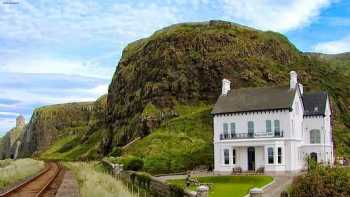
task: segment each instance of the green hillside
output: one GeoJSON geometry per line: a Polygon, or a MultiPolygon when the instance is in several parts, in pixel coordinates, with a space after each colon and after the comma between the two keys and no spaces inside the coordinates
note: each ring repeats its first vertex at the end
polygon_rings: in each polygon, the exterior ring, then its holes
{"type": "MultiPolygon", "coordinates": [[[[219,21],[212,21],[204,23],[189,23],[174,25],[156,32],[148,38],[142,39],[130,44],[124,49],[123,54],[109,88],[107,109],[109,130],[104,136],[102,151],[107,154],[116,147],[125,145],[138,136],[148,136],[131,145],[124,153],[124,157],[131,155],[141,157],[145,163],[144,169],[153,173],[168,171],[179,171],[190,168],[201,163],[206,164],[212,161],[210,156],[207,163],[191,158],[183,148],[185,142],[179,142],[177,137],[170,136],[180,133],[186,137],[191,133],[201,129],[195,125],[184,124],[170,113],[165,113],[162,118],[155,116],[150,119],[143,117],[143,112],[151,103],[159,112],[166,108],[170,112],[176,112],[177,103],[187,106],[203,102],[213,104],[220,93],[222,77],[232,80],[232,88],[281,85],[289,83],[289,70],[297,71],[306,91],[325,90],[329,92],[332,100],[332,108],[334,115],[334,139],[336,143],[337,154],[350,155],[350,83],[349,76],[342,70],[330,63],[315,56],[305,55],[299,51],[288,41],[286,37],[278,33],[261,31],[231,23],[219,21]],[[190,128],[187,132],[180,132],[176,129],[181,125],[190,128]],[[166,127],[165,122],[171,122],[174,127],[166,127]],[[172,148],[172,144],[179,144],[178,149],[172,148]],[[194,165],[186,164],[193,160],[194,165]]],[[[201,152],[197,155],[203,155],[205,145],[195,146],[196,143],[189,143],[192,152],[201,152]]],[[[194,140],[206,140],[206,147],[210,147],[213,139],[196,136],[190,136],[194,140]]],[[[193,122],[201,122],[200,117],[192,116],[193,122]]],[[[209,122],[207,127],[212,133],[212,127],[209,122]]]]}
{"type": "Polygon", "coordinates": [[[153,173],[165,173],[179,171],[183,171],[187,169],[191,169],[199,165],[212,165],[213,155],[213,147],[211,142],[213,138],[212,121],[210,113],[212,108],[211,105],[201,103],[201,104],[189,106],[177,104],[175,108],[179,115],[179,116],[170,120],[163,122],[161,126],[149,135],[138,141],[130,146],[124,151],[124,155],[129,156],[135,156],[144,160],[144,170],[153,173]]]}

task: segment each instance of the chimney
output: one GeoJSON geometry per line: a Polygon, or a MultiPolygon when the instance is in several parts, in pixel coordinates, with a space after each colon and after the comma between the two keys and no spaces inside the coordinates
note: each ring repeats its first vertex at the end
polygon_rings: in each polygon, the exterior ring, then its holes
{"type": "Polygon", "coordinates": [[[301,95],[302,95],[304,90],[303,89],[303,85],[300,83],[298,83],[301,95]]]}
{"type": "Polygon", "coordinates": [[[297,73],[295,71],[291,71],[290,74],[290,89],[292,89],[296,88],[297,82],[298,84],[297,77],[297,73]]]}
{"type": "Polygon", "coordinates": [[[222,95],[227,95],[227,94],[230,90],[231,89],[230,86],[231,82],[229,80],[225,79],[223,79],[222,82],[222,95]]]}

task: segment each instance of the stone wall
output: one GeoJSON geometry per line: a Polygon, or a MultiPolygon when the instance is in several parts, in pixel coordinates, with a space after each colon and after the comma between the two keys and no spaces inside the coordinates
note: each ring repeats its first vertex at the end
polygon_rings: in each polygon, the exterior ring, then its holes
{"type": "Polygon", "coordinates": [[[113,164],[107,160],[103,160],[102,162],[109,168],[111,173],[115,176],[119,178],[124,182],[135,185],[136,186],[145,189],[154,196],[157,197],[196,197],[196,192],[191,192],[185,191],[181,188],[178,187],[174,185],[170,185],[149,174],[143,172],[127,171],[121,170],[123,169],[119,166],[121,165],[113,164]]]}

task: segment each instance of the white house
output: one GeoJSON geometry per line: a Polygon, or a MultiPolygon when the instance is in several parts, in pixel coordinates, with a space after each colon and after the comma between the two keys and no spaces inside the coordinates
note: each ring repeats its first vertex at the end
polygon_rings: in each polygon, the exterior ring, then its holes
{"type": "Polygon", "coordinates": [[[219,173],[232,172],[233,168],[239,167],[244,171],[253,171],[263,167],[265,171],[298,171],[306,167],[305,157],[309,155],[318,162],[328,163],[332,164],[334,159],[333,150],[331,119],[331,114],[329,98],[326,92],[322,92],[304,93],[302,84],[298,83],[296,71],[290,71],[290,85],[273,87],[231,89],[229,80],[223,78],[222,85],[222,94],[218,99],[212,112],[214,120],[214,171],[219,173]]]}

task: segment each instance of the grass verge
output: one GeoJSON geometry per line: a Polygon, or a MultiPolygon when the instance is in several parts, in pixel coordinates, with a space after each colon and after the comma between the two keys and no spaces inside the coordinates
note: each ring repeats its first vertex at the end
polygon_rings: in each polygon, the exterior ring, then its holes
{"type": "Polygon", "coordinates": [[[102,196],[107,197],[111,196],[116,197],[131,197],[133,196],[123,184],[122,182],[115,179],[111,176],[101,171],[96,169],[97,163],[95,162],[68,162],[64,165],[72,170],[74,174],[78,181],[80,189],[80,195],[83,197],[91,197],[102,196]]]}
{"type": "Polygon", "coordinates": [[[4,160],[0,161],[0,188],[4,188],[19,181],[24,179],[37,173],[45,167],[45,163],[44,162],[31,159],[21,159],[17,160],[4,160]]]}

